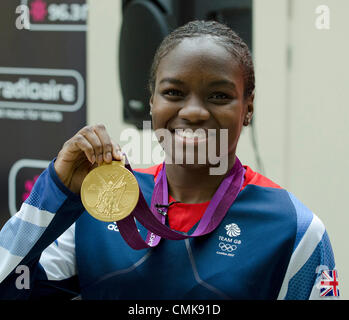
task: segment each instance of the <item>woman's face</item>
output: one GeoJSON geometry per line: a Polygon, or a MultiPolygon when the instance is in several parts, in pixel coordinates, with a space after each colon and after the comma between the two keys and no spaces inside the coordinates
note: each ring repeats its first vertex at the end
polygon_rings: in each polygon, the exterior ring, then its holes
{"type": "Polygon", "coordinates": [[[229,160],[234,159],[237,145],[244,121],[248,117],[252,117],[253,107],[253,97],[244,100],[244,81],[241,69],[230,52],[211,37],[185,38],[161,60],[157,68],[155,87],[150,103],[152,112],[153,126],[155,132],[159,129],[166,129],[170,134],[173,151],[183,145],[184,150],[194,146],[194,153],[196,157],[200,143],[206,145],[211,142],[209,132],[217,132],[214,140],[216,144],[215,152],[218,154],[227,153],[229,160]],[[220,129],[227,129],[227,145],[224,152],[219,145],[220,129]],[[199,128],[204,129],[207,136],[181,133],[182,130],[189,129],[194,131],[199,128]]]}

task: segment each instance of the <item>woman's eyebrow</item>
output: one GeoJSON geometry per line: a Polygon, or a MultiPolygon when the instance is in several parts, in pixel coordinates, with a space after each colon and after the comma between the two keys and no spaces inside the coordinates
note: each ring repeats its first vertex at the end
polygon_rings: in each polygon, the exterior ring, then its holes
{"type": "MultiPolygon", "coordinates": [[[[234,89],[236,89],[236,87],[235,83],[229,80],[223,79],[221,80],[216,80],[209,83],[210,88],[211,87],[218,86],[226,85],[224,86],[229,86],[234,89]]],[[[167,77],[160,80],[159,84],[166,83],[166,82],[177,85],[183,85],[184,83],[184,82],[178,79],[169,77],[167,77]]]]}
{"type": "Polygon", "coordinates": [[[171,78],[167,77],[167,78],[160,79],[162,80],[158,83],[161,84],[165,82],[168,82],[172,84],[183,85],[184,83],[184,82],[175,78],[171,78]]]}
{"type": "Polygon", "coordinates": [[[213,81],[209,83],[209,86],[213,87],[214,86],[219,86],[223,85],[232,87],[234,90],[236,87],[235,83],[229,80],[215,80],[217,81],[213,81]]]}

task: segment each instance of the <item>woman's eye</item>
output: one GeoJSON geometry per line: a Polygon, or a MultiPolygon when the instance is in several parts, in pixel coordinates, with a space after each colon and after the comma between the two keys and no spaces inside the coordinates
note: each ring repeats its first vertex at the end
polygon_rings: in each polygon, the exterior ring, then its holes
{"type": "Polygon", "coordinates": [[[167,89],[169,90],[166,90],[162,93],[166,96],[177,97],[183,96],[182,92],[178,90],[174,89],[167,89]]]}
{"type": "Polygon", "coordinates": [[[230,97],[224,93],[218,92],[217,93],[213,93],[210,97],[210,99],[223,100],[231,99],[230,98],[230,97]]]}

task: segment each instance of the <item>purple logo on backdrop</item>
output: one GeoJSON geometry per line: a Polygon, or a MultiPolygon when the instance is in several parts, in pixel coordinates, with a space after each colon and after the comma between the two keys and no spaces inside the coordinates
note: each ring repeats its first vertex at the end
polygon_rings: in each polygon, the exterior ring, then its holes
{"type": "Polygon", "coordinates": [[[46,169],[50,162],[48,161],[32,159],[22,159],[15,162],[12,166],[10,170],[8,182],[9,196],[9,207],[11,216],[18,212],[23,201],[27,199],[36,181],[41,173],[46,169]]]}
{"type": "Polygon", "coordinates": [[[47,8],[47,4],[42,0],[36,0],[30,3],[30,14],[32,18],[33,21],[37,22],[41,22],[45,20],[48,13],[47,8]]]}
{"type": "Polygon", "coordinates": [[[31,179],[25,180],[24,184],[24,188],[25,190],[22,195],[22,200],[23,202],[28,198],[33,187],[35,183],[39,176],[40,175],[36,175],[31,179]]]}
{"type": "Polygon", "coordinates": [[[26,6],[30,11],[30,31],[86,31],[87,29],[86,23],[88,12],[88,6],[85,0],[64,1],[60,0],[21,0],[21,5],[26,6]]]}

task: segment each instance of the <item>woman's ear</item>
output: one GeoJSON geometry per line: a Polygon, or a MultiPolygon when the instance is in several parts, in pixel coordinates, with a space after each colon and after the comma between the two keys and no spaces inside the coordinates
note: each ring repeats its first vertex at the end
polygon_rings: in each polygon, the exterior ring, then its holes
{"type": "Polygon", "coordinates": [[[243,125],[246,126],[248,126],[250,123],[252,119],[254,108],[254,92],[252,92],[252,94],[247,98],[246,102],[247,106],[247,110],[244,121],[243,125]]]}

